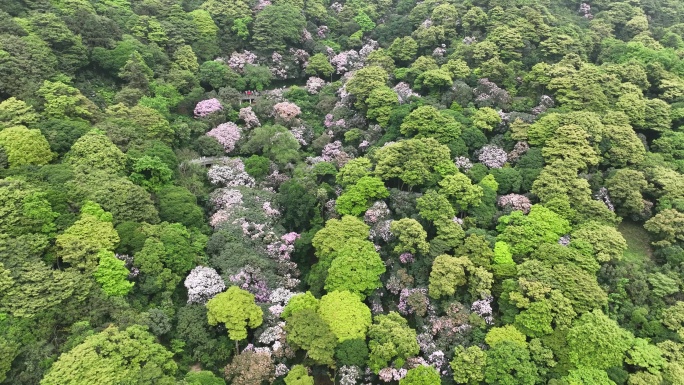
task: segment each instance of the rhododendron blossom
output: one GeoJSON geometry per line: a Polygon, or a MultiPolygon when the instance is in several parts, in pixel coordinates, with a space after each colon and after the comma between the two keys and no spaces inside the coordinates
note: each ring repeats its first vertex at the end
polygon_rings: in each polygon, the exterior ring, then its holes
{"type": "Polygon", "coordinates": [[[412,91],[409,84],[404,82],[399,82],[393,89],[398,95],[399,104],[403,104],[409,101],[409,98],[414,97],[419,97],[420,95],[412,91]]]}
{"type": "Polygon", "coordinates": [[[194,110],[194,115],[197,117],[205,117],[216,112],[223,110],[223,108],[219,100],[215,98],[211,98],[213,99],[209,99],[201,101],[197,104],[194,110]]]}
{"type": "Polygon", "coordinates": [[[324,87],[326,83],[323,79],[316,77],[311,77],[307,80],[306,87],[307,91],[311,94],[316,94],[324,87]]]}
{"type": "Polygon", "coordinates": [[[231,122],[227,122],[219,125],[206,133],[206,135],[214,138],[223,146],[225,151],[228,153],[234,150],[236,143],[240,140],[241,136],[241,130],[236,124],[231,122]]]}
{"type": "Polygon", "coordinates": [[[208,179],[212,184],[219,185],[223,185],[227,187],[245,186],[250,187],[254,186],[255,182],[253,178],[244,170],[244,164],[240,158],[234,158],[223,161],[221,164],[217,164],[211,167],[207,174],[208,179]]]}
{"type": "Polygon", "coordinates": [[[205,303],[219,293],[223,292],[226,287],[224,281],[217,272],[213,268],[201,266],[197,266],[189,273],[184,282],[184,286],[188,289],[188,303],[205,303]]]}
{"type": "Polygon", "coordinates": [[[259,119],[253,111],[251,107],[252,106],[248,106],[239,110],[238,118],[245,122],[246,127],[251,129],[252,128],[257,127],[261,125],[259,119]]]}
{"type": "Polygon", "coordinates": [[[288,102],[282,102],[274,105],[274,112],[276,116],[286,121],[289,121],[295,118],[300,114],[301,114],[301,110],[296,104],[288,102]]]}
{"type": "Polygon", "coordinates": [[[233,52],[228,62],[228,66],[232,69],[242,74],[244,69],[245,65],[249,64],[251,65],[255,63],[257,59],[256,55],[249,51],[245,50],[243,53],[233,52]]]}
{"type": "Polygon", "coordinates": [[[492,145],[486,145],[480,149],[478,157],[479,161],[489,168],[502,168],[507,161],[507,155],[506,151],[496,146],[492,145]]]}
{"type": "Polygon", "coordinates": [[[507,207],[513,210],[517,210],[521,211],[525,214],[529,213],[532,205],[530,201],[526,196],[518,194],[511,193],[511,194],[500,196],[497,202],[499,206],[503,208],[507,207]]]}

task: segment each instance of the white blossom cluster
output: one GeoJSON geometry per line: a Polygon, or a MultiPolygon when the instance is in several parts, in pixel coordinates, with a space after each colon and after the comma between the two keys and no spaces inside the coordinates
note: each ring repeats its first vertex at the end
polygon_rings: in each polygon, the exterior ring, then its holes
{"type": "Polygon", "coordinates": [[[205,303],[216,295],[224,291],[226,287],[224,282],[220,275],[213,268],[202,266],[197,266],[189,273],[184,282],[184,284],[188,291],[188,303],[198,303],[203,304],[205,303]]]}

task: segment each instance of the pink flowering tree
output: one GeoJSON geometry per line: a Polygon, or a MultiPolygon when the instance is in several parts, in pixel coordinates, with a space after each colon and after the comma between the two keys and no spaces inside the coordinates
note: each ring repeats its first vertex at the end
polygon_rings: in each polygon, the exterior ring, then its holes
{"type": "Polygon", "coordinates": [[[254,179],[245,171],[244,164],[240,158],[233,158],[211,167],[207,175],[210,182],[216,185],[222,185],[228,187],[243,186],[252,187],[255,183],[254,179]]]}
{"type": "Polygon", "coordinates": [[[201,101],[195,106],[194,112],[195,117],[205,117],[217,112],[222,111],[223,107],[218,99],[214,98],[201,101]]]}
{"type": "Polygon", "coordinates": [[[316,77],[311,77],[307,80],[306,87],[307,91],[311,94],[317,94],[323,87],[327,83],[323,79],[316,77]]]}
{"type": "Polygon", "coordinates": [[[241,130],[236,124],[231,122],[227,122],[219,125],[208,132],[206,135],[214,138],[223,146],[226,153],[232,152],[235,148],[236,143],[240,140],[241,136],[241,130]]]}
{"type": "Polygon", "coordinates": [[[244,73],[244,69],[246,65],[250,64],[251,65],[255,63],[257,59],[256,55],[249,51],[246,50],[241,53],[233,52],[227,63],[229,67],[240,74],[244,73]]]}
{"type": "Polygon", "coordinates": [[[507,155],[506,151],[499,147],[492,145],[486,145],[480,149],[478,157],[479,161],[489,168],[502,168],[507,161],[507,155]]]}
{"type": "Polygon", "coordinates": [[[276,118],[280,119],[286,122],[290,122],[297,118],[301,114],[301,110],[296,104],[288,102],[282,102],[277,104],[273,106],[276,118]]]}
{"type": "Polygon", "coordinates": [[[249,129],[260,126],[260,122],[258,118],[254,112],[251,106],[239,109],[238,118],[244,122],[246,127],[249,129]]]}
{"type": "Polygon", "coordinates": [[[399,100],[399,104],[403,104],[408,102],[411,97],[420,97],[420,95],[416,93],[411,89],[410,85],[404,82],[400,82],[392,89],[397,93],[399,100]]]}
{"type": "Polygon", "coordinates": [[[528,214],[531,208],[531,204],[530,200],[526,196],[518,194],[507,194],[499,197],[497,204],[503,208],[508,208],[512,210],[517,210],[521,211],[525,214],[528,214]]]}

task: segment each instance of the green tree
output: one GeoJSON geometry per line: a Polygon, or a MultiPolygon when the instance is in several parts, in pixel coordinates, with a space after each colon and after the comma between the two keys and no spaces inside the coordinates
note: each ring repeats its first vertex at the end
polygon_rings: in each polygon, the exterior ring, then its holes
{"type": "Polygon", "coordinates": [[[527,217],[520,211],[514,211],[509,215],[501,217],[497,228],[500,233],[497,239],[506,242],[510,245],[513,255],[523,255],[529,253],[542,243],[546,242],[551,243],[556,242],[560,237],[570,231],[570,226],[567,220],[563,219],[559,215],[544,207],[539,205],[533,205],[527,217]]]}
{"type": "Polygon", "coordinates": [[[308,292],[295,295],[290,299],[284,308],[281,314],[281,318],[286,319],[291,315],[299,311],[306,309],[310,309],[316,312],[319,306],[319,300],[312,295],[311,292],[307,291],[308,292]]]}
{"type": "Polygon", "coordinates": [[[497,111],[492,108],[488,107],[484,107],[475,111],[472,117],[473,125],[483,131],[491,132],[495,128],[501,123],[501,118],[497,111]]]}
{"type": "Polygon", "coordinates": [[[10,167],[18,167],[28,165],[44,165],[50,162],[55,155],[50,150],[50,146],[48,142],[40,131],[36,129],[29,129],[23,126],[15,126],[2,129],[4,130],[0,131],[0,148],[4,149],[10,167]]]}
{"type": "Polygon", "coordinates": [[[305,72],[308,75],[322,75],[325,77],[331,76],[335,69],[330,63],[326,55],[322,53],[317,53],[310,57],[305,72]]]}
{"type": "Polygon", "coordinates": [[[206,306],[208,310],[207,315],[209,324],[213,326],[221,323],[225,324],[230,339],[234,340],[237,348],[238,341],[242,340],[247,338],[247,328],[253,329],[261,325],[263,321],[263,312],[260,307],[254,303],[254,296],[250,293],[235,286],[231,286],[228,290],[219,294],[207,302],[206,306]]]}
{"type": "Polygon", "coordinates": [[[59,81],[53,82],[45,80],[41,88],[37,91],[37,95],[41,97],[44,102],[43,105],[44,114],[49,117],[54,118],[72,118],[76,119],[81,118],[87,120],[94,120],[99,111],[96,105],[80,93],[78,89],[70,86],[59,81]]]}
{"type": "Polygon", "coordinates": [[[147,65],[141,55],[135,50],[126,63],[121,69],[118,74],[120,78],[128,82],[128,86],[139,89],[145,93],[149,88],[149,84],[154,74],[152,70],[147,65]]]}
{"type": "Polygon", "coordinates": [[[56,245],[58,249],[58,255],[64,261],[74,266],[87,271],[91,271],[95,269],[99,261],[99,254],[102,250],[107,251],[113,251],[119,242],[119,237],[113,226],[111,214],[102,210],[99,205],[89,202],[81,208],[81,218],[56,238],[56,245]],[[100,210],[101,214],[97,215],[93,215],[88,211],[91,207],[95,207],[100,210]]]}
{"type": "Polygon", "coordinates": [[[323,320],[329,325],[330,329],[337,338],[339,343],[351,339],[365,339],[368,328],[371,324],[371,313],[369,308],[362,302],[358,296],[347,291],[334,291],[327,294],[321,298],[318,313],[323,320]]]}
{"type": "Polygon", "coordinates": [[[420,365],[412,369],[409,369],[405,377],[399,381],[399,385],[441,385],[441,379],[439,374],[436,369],[431,366],[420,365]]]}
{"type": "Polygon", "coordinates": [[[678,242],[684,241],[684,214],[674,209],[667,209],[660,212],[645,223],[644,227],[652,236],[655,239],[652,244],[659,247],[665,247],[670,246],[678,242]]]}
{"type": "Polygon", "coordinates": [[[429,280],[429,295],[431,298],[438,299],[442,296],[453,296],[457,287],[465,285],[467,281],[466,276],[466,271],[472,269],[472,262],[466,257],[453,257],[446,255],[440,255],[434,259],[429,280]]]}
{"type": "Polygon", "coordinates": [[[472,184],[471,180],[465,175],[461,173],[457,173],[447,176],[439,182],[440,189],[439,192],[446,197],[462,212],[467,210],[468,208],[478,206],[481,204],[484,193],[482,187],[472,184]]]}
{"type": "Polygon", "coordinates": [[[450,116],[441,114],[435,107],[429,106],[421,106],[412,111],[409,115],[405,117],[400,127],[401,133],[408,136],[415,135],[419,138],[433,138],[444,144],[449,143],[459,137],[461,133],[461,129],[460,124],[456,122],[454,118],[450,116]]]}
{"type": "Polygon", "coordinates": [[[325,282],[325,288],[328,292],[337,290],[341,291],[345,290],[359,295],[363,298],[374,290],[382,286],[380,277],[386,270],[385,265],[377,252],[373,243],[365,240],[355,239],[350,239],[337,253],[335,259],[331,262],[325,282]]]}
{"type": "Polygon", "coordinates": [[[157,156],[153,157],[146,155],[137,159],[133,165],[133,171],[130,176],[130,179],[135,183],[143,187],[152,192],[157,192],[165,185],[171,181],[173,173],[165,163],[157,156]]]}
{"type": "Polygon", "coordinates": [[[170,185],[166,185],[159,190],[156,195],[159,201],[159,216],[162,221],[173,223],[180,223],[188,227],[202,228],[205,224],[205,217],[203,209],[197,203],[197,197],[184,187],[170,185]]]}
{"type": "Polygon", "coordinates": [[[117,259],[113,252],[103,251],[98,252],[99,263],[97,267],[93,272],[94,279],[102,286],[102,290],[109,296],[124,296],[129,293],[135,283],[128,281],[128,276],[130,272],[126,269],[124,261],[117,259]]]}
{"type": "Polygon", "coordinates": [[[362,31],[364,32],[368,32],[372,31],[375,27],[376,25],[368,15],[363,11],[359,11],[354,19],[355,22],[360,26],[362,31]]]}
{"type": "Polygon", "coordinates": [[[598,262],[607,262],[613,260],[618,260],[622,259],[623,252],[627,249],[627,243],[623,236],[616,228],[593,221],[591,221],[583,224],[571,233],[573,241],[584,242],[592,246],[595,257],[598,262]]]}
{"type": "Polygon", "coordinates": [[[308,375],[308,369],[302,365],[294,365],[290,370],[287,375],[284,379],[285,385],[314,385],[314,378],[308,375]]]}
{"type": "Polygon", "coordinates": [[[379,315],[375,317],[374,322],[368,330],[370,355],[369,356],[369,367],[377,374],[379,370],[392,364],[396,367],[400,367],[404,365],[406,359],[417,354],[420,350],[417,340],[415,330],[408,325],[408,321],[395,312],[391,312],[386,315],[379,315]]]}
{"type": "Polygon", "coordinates": [[[185,383],[188,385],[226,385],[225,380],[216,376],[215,374],[210,371],[204,370],[199,371],[192,371],[188,372],[184,378],[185,383]]]}
{"type": "Polygon", "coordinates": [[[533,385],[539,380],[537,367],[531,360],[529,350],[525,347],[521,347],[518,343],[510,341],[503,341],[493,346],[487,353],[486,364],[484,374],[486,384],[509,385],[533,385]]]}
{"type": "Polygon", "coordinates": [[[371,119],[375,119],[381,127],[387,128],[393,108],[398,105],[398,97],[396,92],[387,86],[381,86],[371,91],[365,102],[368,107],[366,114],[367,117],[371,119]]]}
{"type": "Polygon", "coordinates": [[[111,141],[108,137],[101,133],[96,131],[90,131],[76,141],[67,155],[65,160],[67,164],[71,165],[76,171],[84,173],[90,173],[96,170],[106,171],[113,174],[117,174],[123,171],[125,167],[125,155],[111,141]]]}
{"type": "Polygon", "coordinates": [[[453,84],[453,80],[451,75],[448,71],[441,69],[436,69],[432,70],[429,70],[422,73],[416,78],[415,85],[427,89],[435,91],[439,91],[445,89],[453,84]]]}
{"type": "Polygon", "coordinates": [[[389,193],[381,179],[374,177],[366,176],[361,178],[353,185],[348,187],[344,193],[340,195],[336,201],[336,209],[340,214],[357,216],[363,213],[369,208],[372,201],[389,197],[389,193]]]}
{"type": "Polygon", "coordinates": [[[390,56],[394,59],[398,61],[407,63],[411,62],[415,59],[418,49],[418,44],[412,37],[408,36],[403,36],[405,37],[397,38],[393,41],[388,50],[390,56]]]}
{"type": "Polygon", "coordinates": [[[387,145],[375,151],[373,156],[376,161],[375,174],[384,180],[397,178],[410,186],[416,186],[425,184],[429,182],[435,183],[440,177],[457,172],[457,168],[450,159],[450,151],[447,146],[441,144],[433,138],[425,138],[421,139],[410,139],[387,145]]]}
{"type": "Polygon", "coordinates": [[[174,376],[177,370],[177,365],[172,359],[173,354],[156,342],[154,336],[145,330],[142,326],[134,325],[122,331],[115,326],[111,326],[99,333],[86,337],[84,341],[68,352],[61,355],[51,367],[39,384],[44,385],[83,385],[94,383],[109,385],[128,383],[153,383],[163,385],[171,385],[176,384],[174,376]]]}
{"type": "Polygon", "coordinates": [[[429,221],[450,220],[455,216],[455,212],[449,200],[443,195],[433,190],[428,190],[424,195],[416,199],[416,207],[419,211],[420,216],[424,219],[429,221]]]}
{"type": "Polygon", "coordinates": [[[429,245],[427,241],[427,234],[420,223],[414,219],[408,218],[404,218],[392,222],[390,226],[390,231],[398,238],[398,243],[394,250],[395,252],[400,253],[408,252],[413,254],[417,253],[426,254],[429,249],[429,245]]]}
{"type": "Polygon", "coordinates": [[[252,153],[259,152],[281,166],[291,162],[296,161],[300,156],[299,151],[300,145],[296,138],[285,127],[278,125],[265,125],[254,129],[250,138],[247,143],[243,146],[242,150],[252,153]]]}
{"type": "Polygon", "coordinates": [[[468,384],[475,385],[484,380],[484,369],[486,365],[487,355],[479,346],[471,346],[466,349],[462,346],[457,346],[455,349],[454,356],[450,364],[450,366],[454,373],[454,381],[459,384],[468,384]]]}
{"type": "Polygon", "coordinates": [[[33,107],[25,103],[25,102],[14,97],[10,97],[0,103],[0,128],[5,128],[15,126],[30,126],[38,122],[39,118],[33,107]]]}
{"type": "Polygon", "coordinates": [[[332,366],[335,362],[333,357],[337,343],[337,339],[330,329],[328,325],[313,309],[306,308],[293,313],[293,314],[287,318],[285,329],[287,332],[287,343],[296,348],[300,348],[307,351],[307,356],[314,360],[318,364],[332,366]]]}
{"type": "Polygon", "coordinates": [[[606,184],[611,200],[616,207],[617,213],[621,216],[628,216],[634,214],[640,214],[645,208],[642,192],[647,189],[648,183],[642,172],[628,169],[619,169],[612,175],[606,179],[606,184]]]}
{"type": "Polygon", "coordinates": [[[300,10],[285,2],[282,2],[265,8],[257,14],[253,27],[253,33],[252,42],[257,49],[265,51],[274,50],[283,52],[289,44],[299,42],[301,31],[306,27],[306,21],[300,10]]]}
{"type": "Polygon", "coordinates": [[[586,367],[600,369],[605,369],[622,365],[626,352],[632,345],[635,337],[629,332],[623,329],[613,320],[609,318],[598,309],[584,314],[577,320],[569,331],[567,337],[570,361],[578,367],[586,367]]]}
{"type": "Polygon", "coordinates": [[[365,109],[366,107],[365,102],[369,97],[372,91],[386,85],[388,78],[388,74],[383,68],[375,66],[369,66],[356,71],[350,80],[346,84],[347,91],[357,99],[355,104],[357,108],[365,109]]]}

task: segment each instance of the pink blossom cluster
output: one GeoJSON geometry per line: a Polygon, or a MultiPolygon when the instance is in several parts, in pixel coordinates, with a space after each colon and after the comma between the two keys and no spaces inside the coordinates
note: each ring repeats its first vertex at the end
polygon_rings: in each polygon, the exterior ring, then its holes
{"type": "Polygon", "coordinates": [[[471,306],[471,311],[483,318],[488,325],[492,325],[494,322],[493,315],[493,311],[491,305],[493,298],[492,296],[489,296],[484,299],[479,300],[474,302],[471,306]]]}
{"type": "Polygon", "coordinates": [[[424,325],[424,332],[418,334],[416,339],[419,345],[420,349],[423,353],[428,354],[436,350],[436,346],[434,341],[434,337],[428,330],[427,332],[428,327],[424,325]]]}
{"type": "Polygon", "coordinates": [[[563,246],[567,246],[570,244],[571,240],[571,238],[569,234],[567,234],[563,236],[558,240],[558,244],[562,245],[563,246]]]}
{"type": "Polygon", "coordinates": [[[221,164],[217,164],[211,167],[207,174],[208,179],[212,184],[219,185],[223,185],[227,187],[233,187],[242,186],[253,187],[255,183],[254,179],[245,171],[244,164],[240,158],[225,159],[221,164]]]}
{"type": "Polygon", "coordinates": [[[511,100],[509,93],[505,90],[499,87],[488,79],[484,78],[478,80],[478,86],[472,91],[476,97],[475,101],[479,107],[496,105],[501,106],[505,106],[509,104],[511,100]]]}
{"type": "Polygon", "coordinates": [[[303,28],[301,35],[301,39],[302,43],[304,43],[313,40],[313,37],[311,33],[305,28],[304,30],[303,28]]]}
{"type": "Polygon", "coordinates": [[[379,47],[379,45],[377,41],[370,39],[369,39],[366,44],[364,44],[358,53],[362,60],[365,60],[368,56],[368,55],[379,47]]]}
{"type": "Polygon", "coordinates": [[[306,68],[308,65],[309,54],[306,50],[300,49],[290,48],[289,52],[293,55],[296,64],[300,65],[302,68],[306,68]]]}
{"type": "Polygon", "coordinates": [[[420,24],[420,27],[425,28],[430,28],[433,24],[432,20],[429,18],[425,20],[420,24]]]}
{"type": "Polygon", "coordinates": [[[384,201],[376,201],[366,212],[364,216],[364,220],[367,224],[371,225],[377,223],[378,221],[387,217],[390,215],[390,211],[387,205],[384,201]]]}
{"type": "Polygon", "coordinates": [[[343,153],[341,141],[338,140],[331,143],[325,145],[322,151],[322,155],[323,160],[327,162],[331,162],[335,160],[343,153]]]}
{"type": "Polygon", "coordinates": [[[462,41],[466,46],[471,45],[477,43],[478,40],[477,37],[473,36],[466,36],[462,41]]]}
{"type": "Polygon", "coordinates": [[[326,81],[318,77],[311,77],[307,79],[307,80],[305,88],[311,94],[316,94],[325,86],[326,82],[326,81]]]}
{"type": "Polygon", "coordinates": [[[338,370],[339,378],[339,385],[356,385],[358,380],[361,375],[359,368],[355,366],[343,366],[338,370]]]}
{"type": "Polygon", "coordinates": [[[300,114],[301,114],[301,110],[296,104],[288,102],[281,102],[273,106],[274,112],[278,118],[289,121],[295,118],[300,114]]]}
{"type": "Polygon", "coordinates": [[[497,203],[500,207],[504,208],[507,207],[513,210],[517,210],[521,211],[525,214],[528,214],[531,208],[531,204],[530,200],[526,196],[518,194],[510,193],[512,194],[504,195],[499,197],[497,203]]]}
{"type": "Polygon", "coordinates": [[[268,0],[258,0],[257,4],[255,5],[254,10],[258,12],[259,11],[263,10],[266,7],[273,4],[268,0]]]}
{"type": "Polygon", "coordinates": [[[241,53],[235,52],[232,53],[230,58],[228,62],[228,66],[235,71],[239,73],[243,73],[245,65],[249,64],[252,65],[256,62],[257,56],[249,51],[245,50],[241,53]]]}
{"type": "Polygon", "coordinates": [[[390,232],[390,227],[393,220],[389,220],[383,220],[379,221],[370,229],[369,236],[372,239],[380,239],[387,243],[395,236],[390,232]]]}
{"type": "Polygon", "coordinates": [[[241,136],[241,130],[236,124],[231,122],[227,122],[219,125],[206,133],[206,135],[214,138],[223,146],[225,151],[228,153],[234,150],[236,143],[240,140],[241,136]]]}
{"type": "Polygon", "coordinates": [[[338,2],[335,2],[331,4],[330,8],[337,13],[339,13],[342,11],[343,7],[343,5],[342,4],[338,2]]]}
{"type": "Polygon", "coordinates": [[[454,163],[461,171],[466,172],[473,166],[472,162],[466,157],[461,156],[454,158],[454,163]]]}
{"type": "Polygon", "coordinates": [[[584,17],[591,20],[594,16],[591,12],[591,6],[587,3],[581,3],[578,12],[584,17]]]}
{"type": "Polygon", "coordinates": [[[544,112],[548,109],[554,107],[555,103],[552,97],[551,97],[547,95],[541,95],[539,105],[533,108],[532,110],[532,114],[534,115],[538,115],[544,112]]]}
{"type": "Polygon", "coordinates": [[[524,141],[521,141],[516,143],[512,151],[508,153],[508,161],[511,162],[516,162],[520,157],[526,153],[529,149],[530,148],[528,143],[524,141]]]}
{"type": "Polygon", "coordinates": [[[432,366],[442,375],[446,375],[447,373],[446,365],[445,365],[448,361],[443,351],[439,350],[436,350],[430,354],[427,358],[427,362],[432,366]]]}
{"type": "Polygon", "coordinates": [[[403,104],[409,101],[410,97],[419,97],[421,96],[413,91],[408,83],[400,82],[392,89],[398,94],[399,104],[403,104]]]}
{"type": "Polygon", "coordinates": [[[184,282],[184,286],[188,289],[188,303],[205,303],[219,293],[223,292],[226,288],[223,280],[215,269],[209,267],[197,266],[189,273],[184,282]]]}
{"type": "Polygon", "coordinates": [[[277,217],[280,215],[280,211],[272,207],[271,206],[271,202],[264,202],[262,206],[262,208],[267,216],[272,217],[277,217]]]}
{"type": "Polygon", "coordinates": [[[463,219],[456,216],[455,215],[452,219],[452,223],[453,222],[462,226],[463,226],[464,222],[463,219]]]}
{"type": "Polygon", "coordinates": [[[502,168],[507,161],[507,155],[506,151],[501,148],[494,145],[486,145],[480,149],[478,157],[479,161],[489,168],[502,168]]]}
{"type": "Polygon", "coordinates": [[[401,263],[406,264],[411,263],[415,261],[415,258],[413,254],[409,253],[402,253],[399,257],[399,259],[401,263]]]}
{"type": "Polygon", "coordinates": [[[608,191],[606,187],[601,187],[597,193],[595,195],[595,199],[596,199],[603,202],[610,211],[615,211],[614,206],[611,201],[608,191]]]}
{"type": "Polygon", "coordinates": [[[277,187],[281,184],[290,179],[288,175],[280,173],[277,169],[276,169],[264,179],[265,184],[269,186],[277,187]]]}
{"type": "Polygon", "coordinates": [[[367,150],[371,143],[369,141],[365,140],[363,140],[358,146],[359,150],[363,151],[367,150]]]}
{"type": "Polygon", "coordinates": [[[324,39],[326,38],[326,34],[329,32],[329,28],[327,26],[323,25],[321,26],[319,26],[317,30],[317,36],[322,39],[324,39]]]}
{"type": "Polygon", "coordinates": [[[294,127],[290,129],[290,132],[297,141],[298,141],[300,145],[304,146],[308,145],[308,142],[307,137],[309,137],[309,130],[307,130],[307,128],[303,126],[298,126],[300,127],[294,127]]]}
{"type": "Polygon", "coordinates": [[[249,222],[244,218],[240,218],[234,223],[238,222],[243,232],[243,236],[244,236],[253,240],[261,238],[266,235],[267,225],[265,224],[249,222]]]}
{"type": "Polygon", "coordinates": [[[229,276],[229,281],[241,288],[248,291],[254,295],[256,302],[263,303],[267,303],[271,293],[264,278],[261,273],[260,269],[251,267],[252,266],[247,265],[236,274],[229,276]]]}
{"type": "Polygon", "coordinates": [[[275,367],[275,375],[276,377],[285,376],[289,371],[288,367],[284,364],[282,363],[278,363],[275,367]]]}
{"type": "Polygon", "coordinates": [[[339,119],[335,121],[333,115],[331,114],[326,114],[324,122],[324,126],[327,128],[340,127],[344,128],[346,124],[346,123],[345,119],[339,119]]]}
{"type": "Polygon", "coordinates": [[[401,290],[400,295],[400,300],[397,306],[400,313],[404,315],[415,313],[416,311],[408,302],[409,297],[417,293],[421,294],[424,299],[425,305],[427,307],[429,301],[427,295],[427,288],[407,288],[401,290]]]}
{"type": "Polygon", "coordinates": [[[392,368],[387,367],[380,370],[377,376],[384,382],[399,381],[405,377],[407,373],[407,369],[403,368],[398,369],[392,368]]]}
{"type": "Polygon", "coordinates": [[[342,74],[355,69],[361,64],[361,58],[358,52],[354,50],[347,50],[349,51],[344,51],[336,55],[331,59],[331,63],[336,69],[336,74],[342,74]]]}
{"type": "Polygon", "coordinates": [[[139,268],[133,266],[133,262],[134,260],[133,256],[130,256],[126,254],[115,254],[116,258],[122,261],[124,261],[125,265],[124,265],[129,271],[128,279],[132,279],[138,276],[139,274],[139,268]]]}
{"type": "Polygon", "coordinates": [[[242,194],[239,190],[231,189],[216,189],[211,195],[210,199],[216,211],[212,216],[209,223],[214,227],[216,227],[222,223],[227,222],[229,218],[236,208],[240,207],[243,203],[242,198],[242,194]]]}
{"type": "Polygon", "coordinates": [[[284,79],[288,78],[288,66],[283,63],[283,59],[282,55],[274,51],[271,57],[274,67],[269,68],[271,72],[275,78],[284,79]]]}
{"type": "Polygon", "coordinates": [[[291,233],[287,233],[282,236],[281,235],[281,240],[287,244],[288,245],[293,245],[297,239],[298,239],[302,236],[301,235],[295,232],[289,232],[291,233]]]}
{"type": "Polygon", "coordinates": [[[376,315],[379,314],[383,314],[384,310],[381,302],[379,298],[374,298],[371,302],[371,306],[370,306],[372,314],[376,315]]]}
{"type": "Polygon", "coordinates": [[[432,56],[439,58],[442,58],[447,51],[446,46],[447,45],[443,44],[441,46],[434,49],[432,53],[432,56]]]}
{"type": "Polygon", "coordinates": [[[196,106],[194,110],[194,115],[197,117],[205,117],[216,112],[223,110],[223,107],[218,99],[214,98],[210,98],[212,99],[207,99],[199,102],[196,106]]]}
{"type": "Polygon", "coordinates": [[[261,125],[259,119],[253,111],[251,106],[240,108],[238,118],[244,121],[246,127],[250,129],[261,125]]]}

